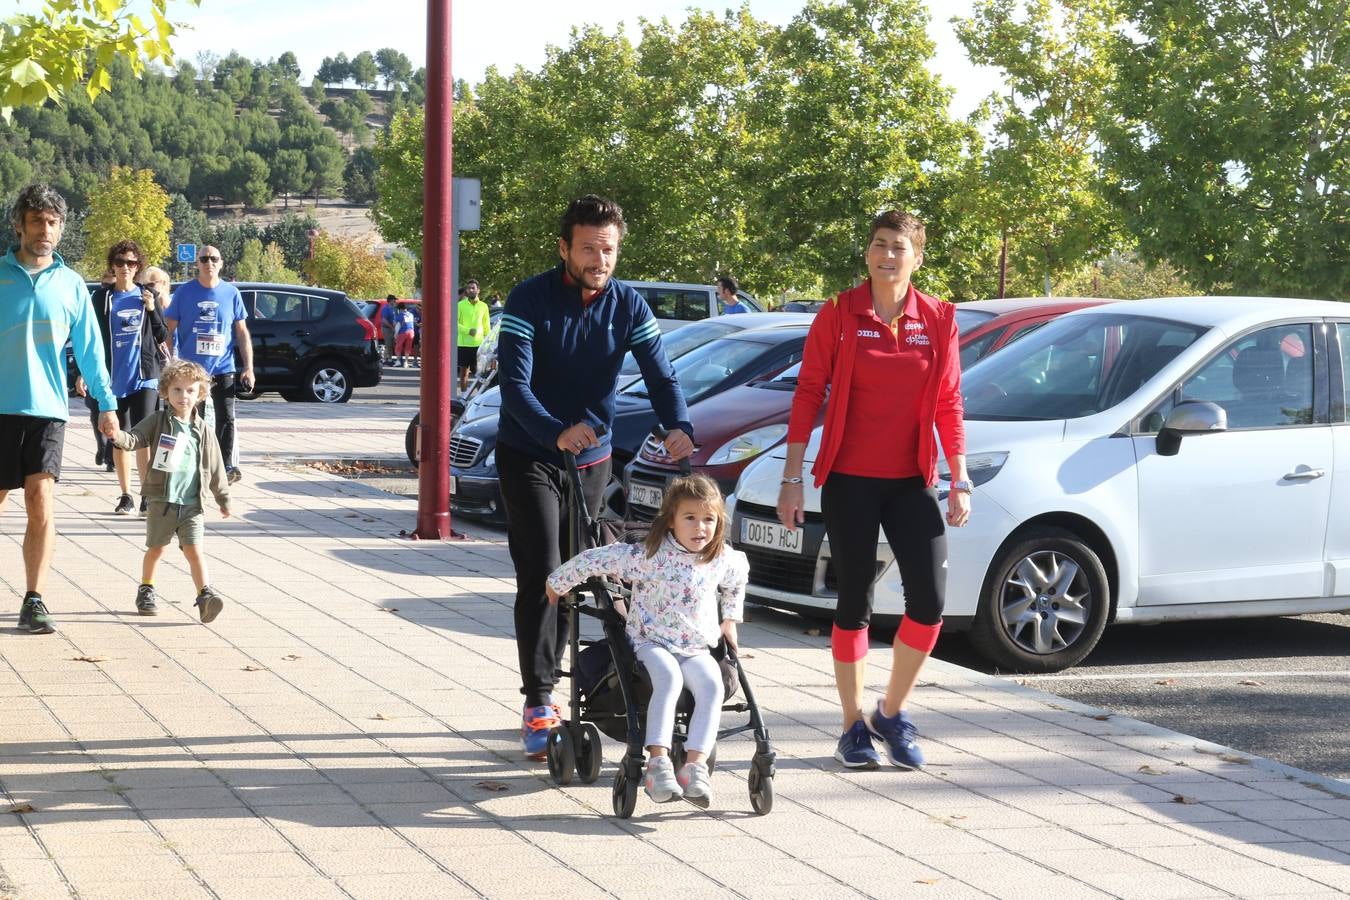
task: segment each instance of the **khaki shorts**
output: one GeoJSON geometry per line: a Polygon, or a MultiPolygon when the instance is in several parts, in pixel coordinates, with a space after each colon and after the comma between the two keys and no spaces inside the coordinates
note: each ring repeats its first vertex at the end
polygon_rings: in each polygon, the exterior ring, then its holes
{"type": "Polygon", "coordinates": [[[177,504],[159,500],[149,500],[146,521],[146,546],[151,549],[166,546],[177,534],[180,546],[195,545],[203,543],[205,514],[200,504],[177,504]]]}

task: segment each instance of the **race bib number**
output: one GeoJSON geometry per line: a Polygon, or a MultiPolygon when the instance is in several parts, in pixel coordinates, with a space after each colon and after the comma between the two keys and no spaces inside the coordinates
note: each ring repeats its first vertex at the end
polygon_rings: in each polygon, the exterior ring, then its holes
{"type": "Polygon", "coordinates": [[[177,470],[184,456],[185,444],[176,436],[168,434],[162,434],[159,439],[153,458],[152,465],[156,470],[167,472],[173,472],[177,470]]]}
{"type": "Polygon", "coordinates": [[[196,352],[199,357],[219,357],[225,352],[225,341],[223,335],[209,334],[197,334],[196,339],[196,352]]]}

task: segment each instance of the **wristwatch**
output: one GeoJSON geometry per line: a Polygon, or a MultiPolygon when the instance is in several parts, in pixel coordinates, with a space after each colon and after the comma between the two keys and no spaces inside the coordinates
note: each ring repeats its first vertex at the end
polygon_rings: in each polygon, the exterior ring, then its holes
{"type": "Polygon", "coordinates": [[[963,492],[967,494],[973,493],[973,485],[971,481],[967,480],[958,480],[951,483],[951,490],[956,491],[963,492]]]}

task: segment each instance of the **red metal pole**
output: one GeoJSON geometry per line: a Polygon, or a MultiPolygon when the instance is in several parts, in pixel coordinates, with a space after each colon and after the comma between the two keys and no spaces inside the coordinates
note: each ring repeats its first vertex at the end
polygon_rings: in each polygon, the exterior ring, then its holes
{"type": "Polygon", "coordinates": [[[449,463],[450,406],[452,373],[450,362],[454,294],[451,282],[452,138],[451,0],[428,0],[427,37],[427,92],[425,114],[424,183],[424,238],[422,258],[423,339],[420,400],[421,446],[416,537],[423,539],[445,539],[452,535],[449,507],[450,480],[449,463]]]}

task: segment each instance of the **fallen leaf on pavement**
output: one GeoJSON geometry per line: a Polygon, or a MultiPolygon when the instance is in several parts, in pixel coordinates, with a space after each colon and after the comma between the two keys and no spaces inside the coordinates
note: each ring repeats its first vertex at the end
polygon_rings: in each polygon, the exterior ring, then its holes
{"type": "Polygon", "coordinates": [[[241,668],[244,671],[252,672],[261,671],[266,671],[265,667],[251,665],[247,665],[241,668]]]}
{"type": "Polygon", "coordinates": [[[496,792],[501,792],[509,790],[509,786],[501,781],[478,781],[475,786],[484,790],[496,792]]]}
{"type": "Polygon", "coordinates": [[[1252,686],[1261,686],[1265,684],[1264,681],[1253,679],[1244,679],[1237,682],[1241,685],[1252,686]]]}
{"type": "Polygon", "coordinates": [[[301,659],[302,657],[294,654],[290,654],[283,657],[284,660],[289,661],[295,661],[301,659]]]}
{"type": "Polygon", "coordinates": [[[34,807],[31,803],[23,803],[14,805],[5,810],[6,813],[16,814],[23,813],[32,813],[36,811],[34,807]]]}
{"type": "Polygon", "coordinates": [[[381,721],[389,720],[390,717],[387,716],[382,713],[376,713],[372,718],[376,720],[383,720],[381,721]]]}
{"type": "Polygon", "coordinates": [[[1093,716],[1093,719],[1099,721],[1105,721],[1109,720],[1113,716],[1110,714],[1098,714],[1093,716]]]}
{"type": "Polygon", "coordinates": [[[1251,759],[1246,757],[1239,756],[1232,754],[1220,754],[1219,759],[1226,762],[1248,765],[1251,765],[1251,759]]]}
{"type": "Polygon", "coordinates": [[[1176,679],[1172,679],[1162,679],[1154,682],[1159,685],[1172,685],[1176,683],[1176,679]]]}
{"type": "Polygon", "coordinates": [[[381,607],[379,611],[394,613],[399,611],[398,608],[387,608],[381,607]]]}
{"type": "Polygon", "coordinates": [[[1148,775],[1157,776],[1165,775],[1166,773],[1146,764],[1139,767],[1138,772],[1148,775]]]}
{"type": "Polygon", "coordinates": [[[78,661],[92,663],[96,663],[106,661],[108,658],[97,656],[79,656],[72,658],[72,661],[78,661]]]}
{"type": "Polygon", "coordinates": [[[1172,802],[1187,805],[1193,805],[1199,802],[1194,798],[1183,795],[1176,795],[1172,798],[1172,802]]]}

